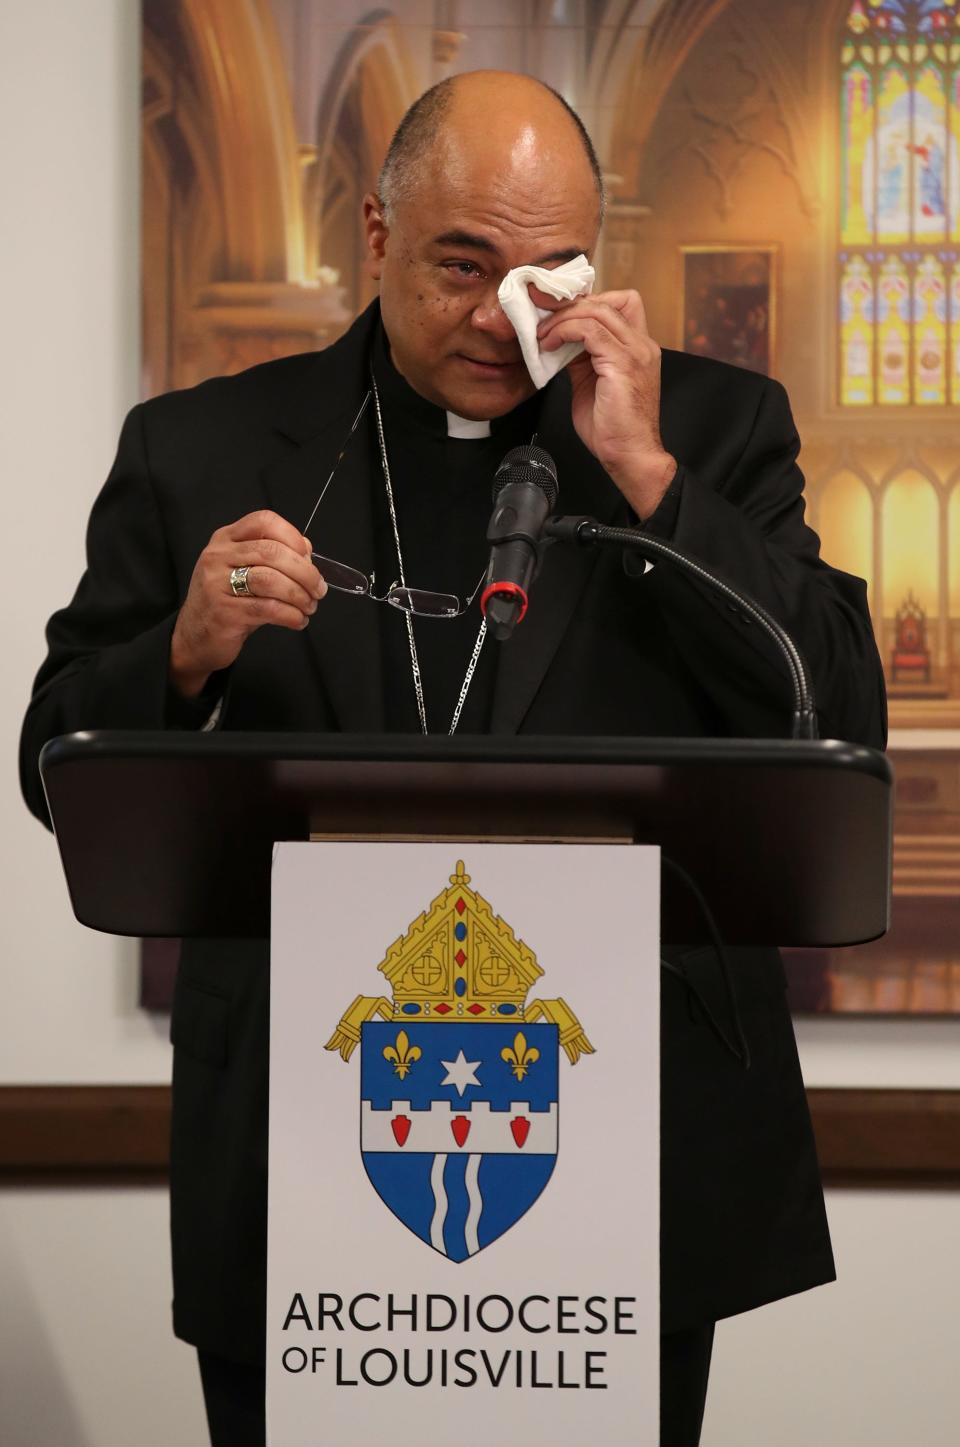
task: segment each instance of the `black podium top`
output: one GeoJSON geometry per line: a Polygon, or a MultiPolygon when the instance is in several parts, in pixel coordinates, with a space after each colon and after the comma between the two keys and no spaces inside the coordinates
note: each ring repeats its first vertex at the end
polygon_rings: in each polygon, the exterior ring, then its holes
{"type": "MultiPolygon", "coordinates": [[[[41,753],[41,770],[74,910],[83,924],[117,934],[149,936],[267,936],[273,841],[343,836],[630,839],[659,845],[698,882],[728,943],[803,946],[853,944],[877,937],[888,927],[892,833],[891,770],[883,754],[837,741],[494,737],[381,735],[101,732],[52,739],[41,753]]],[[[682,890],[664,895],[663,939],[680,942],[701,938],[682,890]]]]}

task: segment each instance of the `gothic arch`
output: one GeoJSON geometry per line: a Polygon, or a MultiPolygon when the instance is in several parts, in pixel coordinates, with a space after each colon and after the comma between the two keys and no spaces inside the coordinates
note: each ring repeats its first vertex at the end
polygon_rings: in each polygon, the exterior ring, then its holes
{"type": "Polygon", "coordinates": [[[873,495],[876,489],[875,480],[854,457],[847,455],[847,450],[843,449],[841,456],[818,473],[815,482],[811,479],[812,486],[811,490],[818,493],[828,486],[833,477],[842,472],[853,473],[873,495]]]}
{"type": "Polygon", "coordinates": [[[142,390],[147,397],[175,385],[177,372],[174,339],[184,309],[202,286],[215,279],[225,251],[221,188],[208,112],[177,49],[178,32],[174,23],[161,33],[146,24],[144,28],[142,138],[142,238],[144,285],[142,390]]]}
{"type": "MultiPolygon", "coordinates": [[[[648,43],[627,76],[616,110],[617,128],[611,153],[612,167],[620,177],[623,195],[639,199],[645,147],[667,94],[699,40],[729,7],[729,0],[680,0],[679,4],[666,8],[651,29],[648,43]]],[[[820,204],[816,147],[804,116],[804,100],[783,50],[768,24],[753,14],[749,27],[738,27],[735,55],[748,61],[750,75],[756,77],[775,100],[776,110],[787,138],[783,145],[770,135],[737,137],[752,149],[767,154],[793,183],[802,209],[810,217],[818,215],[820,204]]],[[[712,117],[706,109],[698,118],[723,134],[736,132],[736,119],[725,114],[712,117]]]]}
{"type": "Polygon", "coordinates": [[[946,586],[949,616],[953,619],[960,620],[960,471],[954,475],[946,494],[945,503],[947,550],[946,560],[947,578],[946,586]]]}
{"type": "Polygon", "coordinates": [[[415,72],[397,20],[388,11],[378,10],[369,13],[359,21],[343,45],[331,69],[332,76],[319,105],[316,128],[318,155],[318,194],[323,196],[326,164],[336,144],[344,109],[362,78],[364,92],[363,133],[356,138],[358,151],[362,146],[367,164],[379,168],[395,128],[403,114],[423,88],[415,72]]]}
{"type": "Polygon", "coordinates": [[[943,489],[943,484],[939,476],[917,453],[914,447],[908,446],[894,464],[885,470],[878,481],[881,495],[906,472],[916,473],[930,483],[935,495],[939,496],[943,489]]]}
{"type": "Polygon", "coordinates": [[[320,101],[316,125],[316,160],[307,177],[304,204],[307,215],[313,265],[333,265],[342,275],[349,307],[362,306],[370,289],[361,273],[357,259],[362,255],[359,214],[361,196],[375,184],[377,174],[398,121],[423,88],[414,68],[396,18],[386,10],[370,11],[354,26],[331,68],[331,78],[320,101]]]}
{"type": "Polygon", "coordinates": [[[210,106],[223,192],[224,278],[233,281],[303,281],[303,253],[301,249],[300,178],[297,166],[297,145],[284,66],[268,0],[181,0],[184,35],[210,106]]]}
{"type": "Polygon", "coordinates": [[[893,617],[909,589],[919,600],[929,616],[942,620],[942,576],[939,544],[941,507],[938,483],[930,471],[914,462],[884,477],[880,498],[883,538],[883,596],[880,602],[884,619],[893,617]]]}
{"type": "Polygon", "coordinates": [[[877,581],[874,577],[876,512],[878,500],[874,489],[861,469],[841,464],[817,490],[817,528],[824,546],[824,552],[834,566],[866,580],[872,606],[877,581]]]}
{"type": "Polygon", "coordinates": [[[306,277],[300,162],[287,80],[269,0],[144,0],[144,392],[148,395],[318,345],[348,318],[328,278],[306,277]]]}
{"type": "Polygon", "coordinates": [[[612,190],[626,199],[635,199],[643,149],[659,108],[681,66],[702,35],[729,4],[727,0],[629,0],[611,0],[597,25],[597,39],[587,74],[585,111],[596,118],[594,141],[613,182],[612,190]],[[629,30],[637,27],[637,42],[629,44],[629,30]]]}
{"type": "Polygon", "coordinates": [[[221,195],[224,249],[222,281],[303,281],[304,273],[297,144],[282,56],[268,0],[180,0],[179,9],[183,39],[200,93],[208,99],[208,119],[221,195]]]}

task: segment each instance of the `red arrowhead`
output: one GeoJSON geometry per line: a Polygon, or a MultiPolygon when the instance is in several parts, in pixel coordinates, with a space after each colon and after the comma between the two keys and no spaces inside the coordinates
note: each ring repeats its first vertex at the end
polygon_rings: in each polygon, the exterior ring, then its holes
{"type": "Polygon", "coordinates": [[[511,1131],[516,1144],[519,1148],[523,1147],[528,1137],[530,1129],[530,1121],[526,1118],[518,1117],[511,1120],[511,1131]]]}
{"type": "Polygon", "coordinates": [[[463,1147],[469,1133],[471,1124],[468,1118],[462,1115],[459,1115],[451,1120],[451,1129],[458,1147],[463,1147]]]}
{"type": "Polygon", "coordinates": [[[403,1148],[408,1138],[411,1127],[411,1123],[408,1117],[401,1115],[392,1119],[391,1124],[394,1136],[399,1146],[403,1148]]]}

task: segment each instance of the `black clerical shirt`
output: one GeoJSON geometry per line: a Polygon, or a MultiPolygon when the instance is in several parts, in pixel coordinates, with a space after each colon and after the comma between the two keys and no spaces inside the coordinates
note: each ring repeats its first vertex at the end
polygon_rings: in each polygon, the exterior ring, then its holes
{"type": "MultiPolygon", "coordinates": [[[[492,511],[492,484],[497,467],[511,447],[530,443],[539,417],[540,397],[536,395],[504,417],[492,420],[490,437],[471,439],[448,436],[448,414],[416,393],[393,367],[384,330],[379,328],[373,347],[373,367],[381,400],[385,435],[406,583],[411,587],[469,598],[486,570],[490,552],[485,535],[492,511]]],[[[447,734],[482,620],[478,594],[468,611],[456,619],[413,618],[429,733],[447,734]]],[[[380,607],[387,731],[420,731],[405,616],[399,609],[380,607]]],[[[382,594],[400,576],[382,469],[374,465],[371,476],[377,594],[382,594]]],[[[458,733],[488,731],[500,642],[486,637],[458,727],[458,733]]],[[[372,454],[379,462],[379,447],[372,454]]]]}

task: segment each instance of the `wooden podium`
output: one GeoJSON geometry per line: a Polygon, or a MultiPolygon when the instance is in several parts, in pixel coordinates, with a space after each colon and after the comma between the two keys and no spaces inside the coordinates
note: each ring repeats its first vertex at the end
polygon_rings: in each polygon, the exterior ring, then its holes
{"type": "Polygon", "coordinates": [[[267,1325],[268,1437],[272,1447],[364,1447],[381,1438],[401,1447],[522,1441],[526,1447],[574,1447],[588,1434],[610,1447],[657,1441],[660,943],[700,941],[708,912],[726,944],[848,945],[882,935],[890,918],[891,774],[883,755],[842,742],[249,735],[89,733],[51,741],[40,763],[74,911],[82,923],[118,934],[271,938],[270,1210],[267,1325]]]}
{"type": "MultiPolygon", "coordinates": [[[[90,927],[125,936],[268,936],[272,844],[315,837],[615,839],[655,844],[698,882],[728,943],[803,946],[852,945],[881,936],[889,925],[892,830],[891,773],[886,757],[865,747],[833,741],[453,737],[213,733],[89,732],[52,740],[42,752],[41,769],[75,915],[90,927]]],[[[663,903],[663,938],[690,939],[690,899],[669,893],[663,903]]]]}

